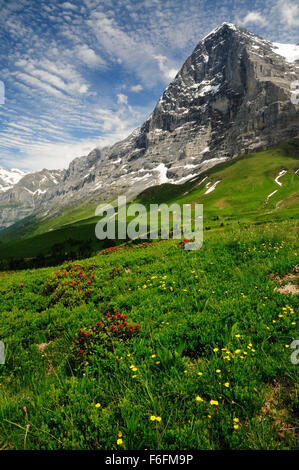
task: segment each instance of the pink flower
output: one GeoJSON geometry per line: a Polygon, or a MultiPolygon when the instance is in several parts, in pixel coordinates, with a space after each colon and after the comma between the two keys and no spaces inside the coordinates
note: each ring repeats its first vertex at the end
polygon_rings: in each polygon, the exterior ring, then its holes
{"type": "Polygon", "coordinates": [[[20,283],[19,286],[22,287],[23,287],[23,283],[20,283]]]}

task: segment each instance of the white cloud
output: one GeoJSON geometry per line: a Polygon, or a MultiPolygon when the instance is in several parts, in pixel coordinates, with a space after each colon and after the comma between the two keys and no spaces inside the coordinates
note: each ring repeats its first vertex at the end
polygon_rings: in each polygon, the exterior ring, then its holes
{"type": "Polygon", "coordinates": [[[299,4],[288,0],[281,0],[277,2],[277,7],[280,13],[283,22],[292,27],[299,26],[299,4]]]}
{"type": "Polygon", "coordinates": [[[121,105],[127,105],[128,103],[128,97],[125,95],[121,93],[120,93],[118,94],[117,95],[117,103],[121,105]]]}
{"type": "Polygon", "coordinates": [[[245,26],[249,24],[254,24],[254,23],[262,25],[264,25],[268,22],[266,20],[259,12],[255,11],[250,11],[252,12],[248,12],[246,16],[242,19],[244,20],[239,21],[239,24],[245,26]]]}
{"type": "Polygon", "coordinates": [[[137,93],[143,90],[143,86],[140,84],[136,84],[138,85],[131,86],[130,90],[133,92],[136,92],[137,93]]]}
{"type": "Polygon", "coordinates": [[[61,4],[61,7],[65,9],[76,10],[77,10],[77,6],[69,2],[65,2],[61,4]]]}
{"type": "Polygon", "coordinates": [[[84,44],[84,45],[77,46],[76,51],[77,56],[81,59],[84,63],[92,68],[101,67],[105,67],[106,63],[100,56],[95,53],[95,51],[84,44]]]}
{"type": "Polygon", "coordinates": [[[171,68],[166,65],[167,63],[167,57],[166,57],[162,55],[157,55],[153,57],[157,60],[159,68],[163,75],[166,81],[170,81],[170,80],[174,79],[178,71],[177,69],[171,68]]]}

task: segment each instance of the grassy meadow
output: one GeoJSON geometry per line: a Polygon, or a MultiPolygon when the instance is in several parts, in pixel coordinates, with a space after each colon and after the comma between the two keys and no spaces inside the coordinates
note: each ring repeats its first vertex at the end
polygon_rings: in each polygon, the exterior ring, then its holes
{"type": "Polygon", "coordinates": [[[284,295],[274,289],[279,286],[278,277],[291,272],[298,261],[297,228],[294,222],[286,220],[257,226],[207,231],[202,250],[189,252],[172,240],[126,246],[100,252],[95,257],[78,262],[66,263],[58,267],[14,272],[3,272],[0,276],[0,338],[6,343],[6,364],[0,366],[0,449],[296,449],[296,414],[298,410],[296,379],[297,366],[292,364],[290,344],[298,337],[296,318],[299,298],[295,295],[284,295]]]}
{"type": "Polygon", "coordinates": [[[137,199],[148,207],[152,203],[204,203],[204,244],[199,251],[188,251],[176,240],[116,244],[107,248],[95,238],[94,204],[67,210],[55,218],[30,223],[24,221],[0,234],[0,259],[8,264],[0,274],[0,338],[6,345],[6,361],[0,368],[0,449],[132,449],[136,450],[213,449],[296,449],[298,411],[297,366],[291,360],[292,342],[298,339],[298,176],[299,144],[294,142],[218,165],[199,177],[180,185],[165,184],[145,190],[137,199]],[[56,266],[37,269],[11,270],[8,259],[31,258],[42,254],[45,261],[53,251],[59,261],[56,266]],[[91,244],[92,255],[78,261],[76,243],[91,244]],[[205,184],[218,182],[216,189],[208,194],[205,184]],[[278,182],[274,181],[282,170],[286,171],[278,182]]]}

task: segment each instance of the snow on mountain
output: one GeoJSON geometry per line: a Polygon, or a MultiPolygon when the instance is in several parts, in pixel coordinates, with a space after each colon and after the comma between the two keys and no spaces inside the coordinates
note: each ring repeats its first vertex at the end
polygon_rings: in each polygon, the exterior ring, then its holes
{"type": "Polygon", "coordinates": [[[3,167],[0,167],[0,192],[4,192],[10,189],[22,179],[27,173],[24,171],[17,169],[14,168],[9,170],[3,167]]]}
{"type": "Polygon", "coordinates": [[[299,60],[299,45],[289,44],[277,43],[273,43],[273,52],[282,56],[289,62],[292,63],[298,60],[299,60]]]}

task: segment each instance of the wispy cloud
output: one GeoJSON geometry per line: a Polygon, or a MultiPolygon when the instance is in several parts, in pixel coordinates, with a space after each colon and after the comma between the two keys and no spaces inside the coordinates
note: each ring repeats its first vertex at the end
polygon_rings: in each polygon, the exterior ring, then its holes
{"type": "Polygon", "coordinates": [[[95,146],[110,144],[124,137],[147,117],[166,86],[174,77],[179,68],[201,38],[224,21],[235,22],[270,40],[284,42],[298,42],[299,8],[297,0],[243,0],[139,0],[71,0],[63,2],[59,0],[0,0],[1,12],[0,38],[2,47],[0,51],[0,79],[5,82],[6,94],[5,106],[0,106],[0,164],[31,169],[65,167],[71,159],[88,152],[95,146]]]}
{"type": "Polygon", "coordinates": [[[246,25],[251,24],[257,23],[255,24],[265,25],[267,22],[265,18],[259,12],[255,11],[251,11],[246,14],[246,15],[239,23],[244,26],[248,26],[246,25]]]}

